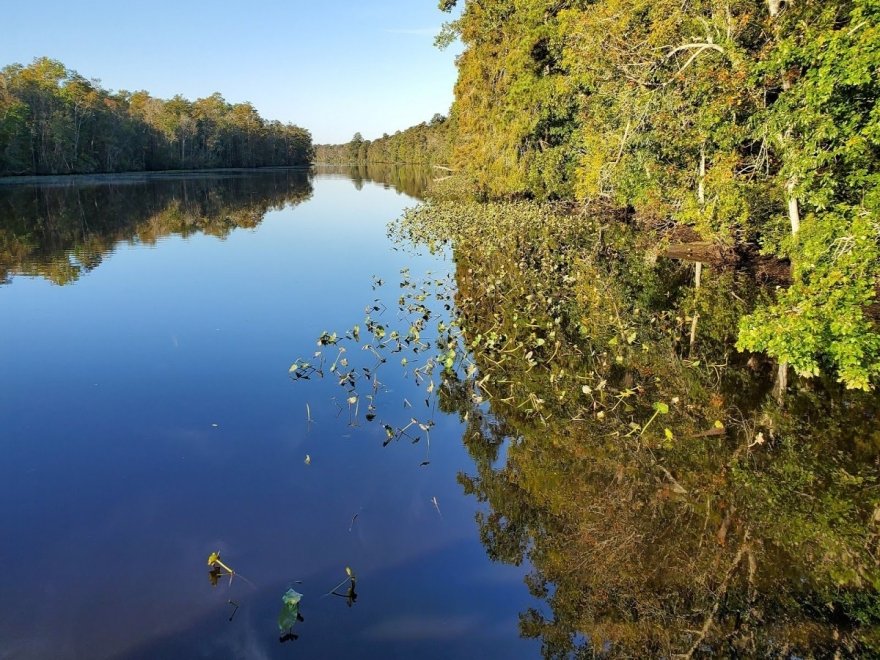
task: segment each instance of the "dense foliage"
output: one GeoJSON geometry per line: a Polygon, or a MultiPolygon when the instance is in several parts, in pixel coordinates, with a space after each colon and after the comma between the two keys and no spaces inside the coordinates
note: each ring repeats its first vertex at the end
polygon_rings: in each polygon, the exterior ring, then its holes
{"type": "Polygon", "coordinates": [[[602,200],[621,208],[632,208],[646,226],[688,226],[705,238],[728,246],[750,243],[793,264],[793,282],[740,322],[739,348],[768,354],[805,377],[832,372],[849,387],[869,390],[880,374],[880,340],[875,319],[864,312],[876,301],[880,264],[880,7],[878,0],[805,1],[755,0],[441,0],[441,10],[461,5],[461,16],[446,25],[437,42],[442,45],[460,37],[466,47],[457,61],[459,75],[450,119],[371,142],[358,135],[348,144],[321,148],[318,156],[334,162],[427,162],[446,165],[456,172],[458,190],[483,198],[575,199],[589,205],[602,200]]]}
{"type": "Polygon", "coordinates": [[[57,61],[41,57],[28,66],[10,65],[0,71],[0,175],[54,174],[211,168],[308,165],[312,158],[312,141],[309,131],[297,126],[263,119],[250,103],[229,104],[219,93],[192,102],[177,95],[169,100],[154,98],[146,92],[108,91],[57,61]]]}
{"type": "Polygon", "coordinates": [[[451,163],[478,193],[488,197],[521,196],[543,199],[609,200],[617,206],[634,208],[642,221],[652,225],[687,225],[707,239],[729,244],[757,243],[764,251],[793,261],[793,284],[740,323],[739,347],[768,353],[804,376],[833,372],[850,387],[868,389],[880,374],[880,343],[875,322],[864,313],[875,298],[880,268],[880,104],[880,3],[875,0],[808,0],[791,3],[778,0],[515,0],[443,0],[441,9],[462,5],[461,17],[447,25],[442,41],[459,36],[464,41],[452,118],[455,127],[451,163]]]}

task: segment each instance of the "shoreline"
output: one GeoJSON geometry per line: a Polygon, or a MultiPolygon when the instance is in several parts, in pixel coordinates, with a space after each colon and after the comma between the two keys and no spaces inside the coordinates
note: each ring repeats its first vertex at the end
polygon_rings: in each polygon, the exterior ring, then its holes
{"type": "Polygon", "coordinates": [[[110,185],[130,183],[142,183],[153,180],[163,180],[196,177],[254,174],[271,172],[311,170],[313,164],[293,166],[274,166],[251,168],[217,168],[181,170],[132,171],[108,173],[47,174],[43,175],[20,175],[0,177],[0,186],[29,185],[46,185],[53,186],[66,185],[101,184],[110,185]]]}

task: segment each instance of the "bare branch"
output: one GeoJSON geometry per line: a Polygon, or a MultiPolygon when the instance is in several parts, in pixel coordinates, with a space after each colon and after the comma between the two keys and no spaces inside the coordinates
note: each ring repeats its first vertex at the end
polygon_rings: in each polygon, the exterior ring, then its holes
{"type": "Polygon", "coordinates": [[[717,44],[709,42],[695,42],[693,43],[684,44],[673,49],[667,54],[667,58],[671,57],[675,54],[681,51],[697,48],[701,51],[707,49],[712,49],[717,51],[722,54],[726,54],[723,48],[717,44]]]}

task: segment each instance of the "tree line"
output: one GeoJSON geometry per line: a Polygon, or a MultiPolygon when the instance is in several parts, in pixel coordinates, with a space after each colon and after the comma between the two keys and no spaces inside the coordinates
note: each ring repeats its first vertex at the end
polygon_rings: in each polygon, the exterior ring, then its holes
{"type": "Polygon", "coordinates": [[[446,164],[451,156],[450,150],[453,132],[451,123],[448,118],[438,113],[434,115],[430,121],[396,132],[392,135],[386,134],[375,140],[364,139],[358,131],[348,143],[333,145],[329,144],[315,145],[315,159],[316,163],[339,164],[360,164],[371,163],[394,164],[446,164]]]}
{"type": "Polygon", "coordinates": [[[39,58],[29,65],[13,64],[0,70],[0,175],[56,174],[234,167],[292,166],[309,164],[314,154],[310,132],[298,126],[264,119],[250,103],[229,103],[218,93],[192,102],[178,95],[168,101],[153,97],[147,92],[109,91],[53,59],[39,58]]]}

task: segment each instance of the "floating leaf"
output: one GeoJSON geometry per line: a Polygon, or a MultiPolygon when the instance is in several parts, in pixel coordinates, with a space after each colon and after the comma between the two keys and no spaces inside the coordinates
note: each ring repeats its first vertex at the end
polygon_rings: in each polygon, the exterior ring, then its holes
{"type": "Polygon", "coordinates": [[[655,411],[660,414],[668,414],[669,410],[668,404],[661,402],[657,402],[652,405],[655,411]]]}
{"type": "Polygon", "coordinates": [[[444,357],[443,364],[446,369],[450,369],[454,366],[455,360],[455,351],[451,351],[444,357]]]}
{"type": "Polygon", "coordinates": [[[230,583],[233,576],[236,572],[223,562],[221,560],[219,550],[210,554],[208,558],[208,565],[214,569],[212,572],[212,583],[216,582],[214,574],[221,569],[225,571],[230,577],[230,583]]]}
{"type": "Polygon", "coordinates": [[[338,340],[337,335],[335,332],[331,334],[324,330],[319,338],[318,345],[332,345],[336,344],[338,340]]]}
{"type": "Polygon", "coordinates": [[[282,631],[288,630],[294,626],[299,618],[299,604],[303,595],[291,588],[282,597],[282,606],[278,621],[279,629],[282,631]]]}

